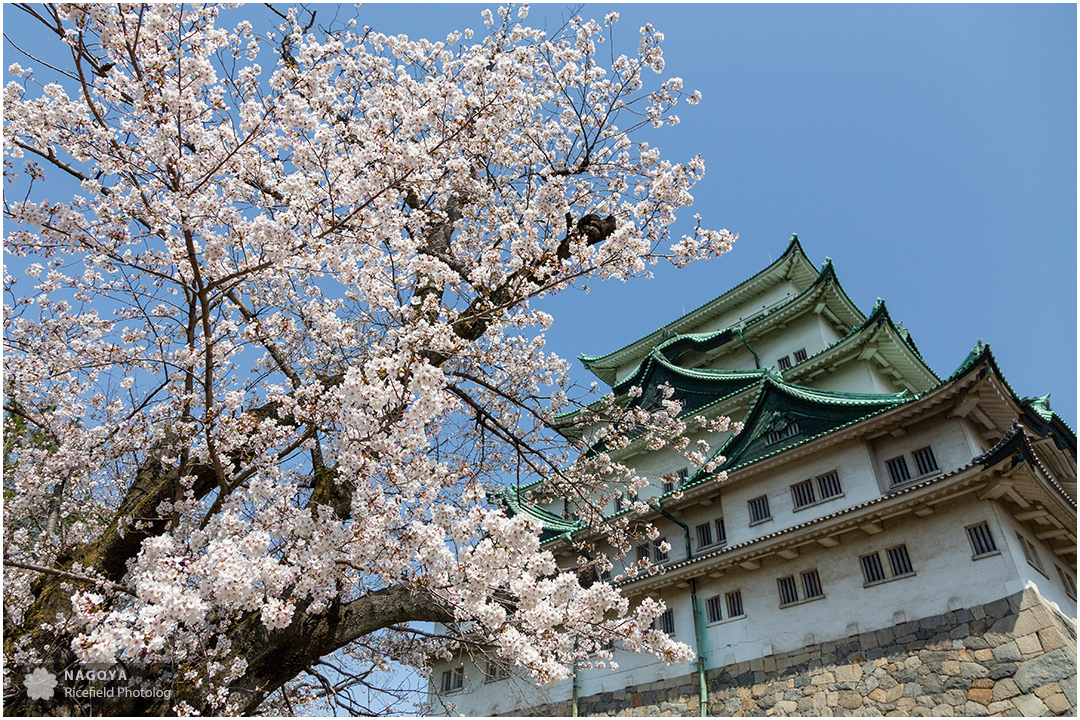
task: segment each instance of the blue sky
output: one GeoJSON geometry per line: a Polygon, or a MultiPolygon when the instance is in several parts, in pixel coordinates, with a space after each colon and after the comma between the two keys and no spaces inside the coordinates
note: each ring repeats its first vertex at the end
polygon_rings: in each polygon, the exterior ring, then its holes
{"type": "MultiPolygon", "coordinates": [[[[694,207],[709,223],[741,234],[730,255],[680,271],[659,269],[656,279],[593,286],[589,295],[562,296],[549,305],[556,318],[548,347],[568,356],[605,353],[641,336],[732,287],[776,258],[794,231],[815,263],[832,256],[842,285],[866,313],[878,296],[885,299],[894,318],[906,323],[925,358],[940,375],[949,375],[980,337],[989,343],[1010,383],[1021,396],[1052,392],[1052,407],[1075,428],[1077,391],[1076,8],[1071,5],[829,5],[644,5],[626,6],[586,5],[582,13],[601,16],[614,6],[628,35],[649,20],[667,35],[667,70],[703,93],[702,105],[682,111],[682,124],[659,145],[676,160],[701,152],[708,168],[694,207]]],[[[529,20],[562,11],[535,6],[529,20]]],[[[585,370],[575,368],[577,378],[592,380],[585,370]]]]}
{"type": "MultiPolygon", "coordinates": [[[[906,324],[927,361],[941,376],[952,372],[979,338],[989,342],[1008,380],[1020,395],[1053,393],[1052,406],[1074,428],[1077,416],[1076,13],[1075,5],[587,5],[581,14],[601,18],[611,9],[621,12],[615,47],[632,52],[642,23],[651,22],[666,35],[667,74],[684,77],[687,87],[704,93],[700,106],[681,110],[682,124],[658,141],[666,157],[679,162],[700,152],[709,168],[691,212],[700,212],[708,224],[741,234],[732,254],[682,270],[658,267],[656,279],[593,284],[589,294],[565,293],[543,304],[555,317],[548,348],[570,359],[581,353],[602,354],[632,341],[741,282],[776,258],[796,232],[814,263],[832,256],[845,291],[867,313],[877,297],[885,298],[894,318],[906,324]]],[[[384,32],[443,38],[450,29],[482,28],[481,5],[367,4],[338,11],[384,32]]],[[[556,28],[568,12],[565,4],[533,5],[529,23],[556,28]]],[[[20,38],[21,13],[6,7],[7,32],[20,38]]],[[[587,384],[595,378],[575,362],[574,378],[587,384]]],[[[319,21],[329,21],[333,8],[319,8],[319,21]]],[[[20,59],[8,46],[5,64],[20,59]]],[[[265,17],[265,9],[255,4],[250,14],[265,17]]]]}
{"type": "MultiPolygon", "coordinates": [[[[666,74],[679,76],[704,95],[700,106],[680,110],[682,125],[661,135],[657,144],[675,162],[701,153],[709,170],[696,190],[693,212],[701,213],[709,225],[740,233],[734,250],[722,258],[681,270],[657,266],[656,279],[592,284],[589,294],[564,293],[541,306],[556,316],[547,347],[565,357],[605,353],[634,340],[734,286],[775,259],[795,232],[815,264],[832,256],[843,287],[865,313],[882,296],[894,319],[904,322],[931,367],[947,377],[980,338],[989,343],[1010,384],[1020,396],[1052,393],[1051,406],[1075,428],[1077,392],[1077,75],[1075,5],[828,5],[586,4],[580,14],[601,19],[610,9],[620,11],[615,47],[632,52],[640,25],[649,22],[666,34],[666,74]]],[[[450,28],[481,28],[480,5],[365,4],[358,9],[359,21],[385,32],[442,38],[450,28]]],[[[566,5],[532,5],[529,23],[556,28],[568,12],[566,5]]],[[[596,379],[575,361],[573,377],[584,384],[596,379]]]]}

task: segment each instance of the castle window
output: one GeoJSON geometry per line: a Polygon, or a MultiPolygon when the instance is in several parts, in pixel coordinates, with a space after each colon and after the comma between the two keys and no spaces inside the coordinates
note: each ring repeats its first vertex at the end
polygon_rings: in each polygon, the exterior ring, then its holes
{"type": "Polygon", "coordinates": [[[708,623],[714,623],[719,622],[724,619],[723,613],[726,605],[727,619],[730,620],[739,618],[744,615],[741,594],[739,590],[727,593],[724,597],[718,596],[711,597],[706,600],[706,614],[708,623]]]}
{"type": "Polygon", "coordinates": [[[674,491],[678,487],[680,487],[684,484],[688,477],[688,468],[683,468],[675,473],[663,477],[663,492],[666,493],[674,491]]]}
{"type": "Polygon", "coordinates": [[[791,366],[791,362],[790,357],[786,355],[778,359],[778,367],[781,371],[789,369],[791,366]]]}
{"type": "Polygon", "coordinates": [[[706,523],[697,526],[696,529],[698,547],[701,548],[707,547],[713,544],[712,523],[706,523]]]}
{"type": "Polygon", "coordinates": [[[792,422],[782,430],[776,431],[771,431],[765,434],[766,444],[769,445],[775,444],[788,437],[791,437],[799,433],[799,427],[797,422],[792,422]]]}
{"type": "Polygon", "coordinates": [[[489,682],[496,681],[508,678],[510,674],[509,668],[504,664],[494,660],[490,660],[487,665],[486,677],[485,682],[489,682]]]}
{"type": "Polygon", "coordinates": [[[674,635],[675,631],[675,625],[674,621],[673,610],[668,609],[657,618],[654,622],[654,628],[668,635],[674,635]]]}
{"type": "Polygon", "coordinates": [[[663,476],[662,490],[664,494],[674,491],[675,487],[675,476],[673,475],[663,476]]]}
{"type": "Polygon", "coordinates": [[[660,538],[650,543],[646,543],[637,547],[637,558],[638,562],[652,560],[657,563],[667,561],[669,558],[668,552],[661,550],[661,544],[666,542],[666,538],[660,538]]]}
{"type": "Polygon", "coordinates": [[[807,358],[807,353],[805,348],[794,351],[793,357],[795,363],[799,363],[805,361],[807,358]]]}
{"type": "Polygon", "coordinates": [[[689,473],[687,468],[683,468],[676,472],[677,486],[680,487],[684,484],[688,478],[689,473]]]}
{"type": "MultiPolygon", "coordinates": [[[[741,591],[737,590],[726,594],[726,601],[729,619],[744,616],[743,604],[741,596],[741,591]]],[[[1074,596],[1075,598],[1075,589],[1074,596]]]]}
{"type": "Polygon", "coordinates": [[[1045,576],[1046,572],[1042,564],[1041,559],[1035,546],[1017,531],[1017,537],[1020,543],[1027,562],[1045,576]]]}
{"type": "Polygon", "coordinates": [[[814,504],[816,500],[813,483],[809,479],[791,486],[791,490],[795,509],[799,509],[806,506],[814,504]]]}
{"type": "Polygon", "coordinates": [[[716,519],[717,543],[721,545],[726,544],[726,531],[724,519],[723,517],[716,519]]]}
{"type": "Polygon", "coordinates": [[[463,666],[444,672],[442,678],[442,692],[447,693],[452,692],[463,688],[464,672],[463,666]]]}
{"type": "Polygon", "coordinates": [[[973,559],[977,559],[983,557],[999,553],[998,549],[987,523],[984,522],[967,528],[967,534],[973,550],[973,559]]]}
{"type": "Polygon", "coordinates": [[[899,484],[910,480],[910,475],[906,461],[905,456],[901,456],[885,461],[887,465],[893,485],[899,484]]]}
{"type": "Polygon", "coordinates": [[[748,501],[751,525],[771,519],[769,505],[767,496],[762,496],[748,501]]]}
{"type": "Polygon", "coordinates": [[[817,478],[818,489],[822,500],[841,495],[842,491],[837,472],[835,471],[817,478]]]}
{"type": "Polygon", "coordinates": [[[881,563],[880,556],[876,553],[860,557],[860,560],[864,576],[865,584],[870,584],[880,582],[885,579],[884,570],[881,563]]]}
{"type": "Polygon", "coordinates": [[[938,466],[930,446],[912,452],[918,471],[919,475],[926,475],[938,470],[938,466]]]}
{"type": "Polygon", "coordinates": [[[781,608],[794,604],[819,599],[825,597],[817,569],[801,573],[802,596],[799,595],[799,587],[794,576],[777,579],[781,608]]]}
{"type": "Polygon", "coordinates": [[[881,553],[874,553],[860,557],[860,561],[865,581],[864,586],[872,585],[901,578],[913,576],[915,572],[912,565],[905,544],[885,550],[885,554],[888,559],[887,567],[882,561],[881,553]],[[892,574],[886,575],[886,566],[892,574]]]}
{"type": "Polygon", "coordinates": [[[1075,581],[1073,579],[1062,567],[1054,565],[1068,596],[1073,600],[1077,600],[1077,593],[1075,581]]]}
{"type": "Polygon", "coordinates": [[[798,602],[797,588],[795,580],[793,576],[778,579],[778,587],[782,606],[798,602]]]}
{"type": "Polygon", "coordinates": [[[706,608],[707,622],[712,623],[719,622],[722,618],[722,601],[719,595],[706,599],[706,608]]]}
{"type": "Polygon", "coordinates": [[[614,510],[616,514],[622,511],[624,507],[623,500],[622,496],[616,495],[614,499],[614,510]]]}
{"type": "Polygon", "coordinates": [[[914,572],[905,544],[886,550],[889,560],[893,576],[896,577],[915,573],[914,572]]]}

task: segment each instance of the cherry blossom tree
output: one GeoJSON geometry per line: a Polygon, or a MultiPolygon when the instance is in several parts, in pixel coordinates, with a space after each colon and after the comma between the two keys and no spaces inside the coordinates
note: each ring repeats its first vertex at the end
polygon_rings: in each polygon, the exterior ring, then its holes
{"type": "Polygon", "coordinates": [[[163,693],[108,702],[95,713],[292,713],[319,700],[349,706],[347,686],[363,687],[392,662],[423,669],[431,658],[475,646],[547,683],[566,678],[572,665],[605,660],[608,643],[682,662],[691,651],[652,628],[660,603],[631,604],[594,570],[608,558],[583,552],[579,566],[563,570],[540,544],[536,524],[491,502],[493,487],[541,479],[536,497],[572,495],[591,536],[623,548],[639,527],[604,520],[602,503],[646,481],[611,458],[621,445],[639,440],[704,459],[672,402],[646,410],[604,400],[567,422],[602,424],[606,453],[585,453],[553,428],[554,413],[581,406],[563,360],[543,347],[550,317],[534,307],[536,299],[592,280],[646,275],[659,259],[679,265],[724,253],[734,237],[696,224],[687,236],[669,230],[704,170],[700,158],[671,163],[641,136],[678,123],[674,106],[698,101],[677,78],[663,79],[662,34],[643,26],[634,53],[616,55],[614,12],[601,23],[574,18],[553,32],[526,27],[526,7],[484,12],[484,32],[462,31],[435,42],[388,35],[352,23],[322,26],[311,12],[292,10],[260,32],[237,11],[208,5],[27,5],[22,8],[56,36],[52,54],[32,48],[5,89],[5,464],[4,547],[5,712],[75,712],[72,700],[29,701],[22,680],[39,666],[55,672],[78,663],[126,662],[163,693]]]}

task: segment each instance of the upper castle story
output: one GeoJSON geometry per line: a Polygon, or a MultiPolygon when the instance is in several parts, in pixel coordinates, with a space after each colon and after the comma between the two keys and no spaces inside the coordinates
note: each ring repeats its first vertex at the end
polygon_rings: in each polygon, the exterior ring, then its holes
{"type": "Polygon", "coordinates": [[[826,258],[819,270],[809,259],[796,235],[792,237],[784,253],[764,270],[707,303],[626,346],[603,355],[582,355],[583,364],[619,394],[631,383],[640,384],[649,365],[660,364],[688,370],[715,371],[758,371],[772,367],[790,383],[821,389],[871,393],[922,392],[941,381],[925,363],[907,330],[892,320],[883,301],[878,300],[868,317],[853,303],[842,288],[831,260],[826,258]]]}

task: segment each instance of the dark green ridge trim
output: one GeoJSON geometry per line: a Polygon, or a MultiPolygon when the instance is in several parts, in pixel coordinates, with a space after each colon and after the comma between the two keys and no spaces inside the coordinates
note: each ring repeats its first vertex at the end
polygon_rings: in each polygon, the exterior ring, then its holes
{"type": "Polygon", "coordinates": [[[681,368],[673,364],[655,349],[638,368],[637,372],[612,388],[618,397],[626,395],[633,386],[642,388],[641,395],[629,401],[629,407],[656,407],[663,397],[659,386],[666,383],[673,388],[672,399],[682,403],[680,418],[684,416],[760,381],[764,372],[760,370],[742,371],[707,370],[681,368]]]}
{"type": "Polygon", "coordinates": [[[1050,394],[1035,398],[1024,398],[1022,402],[1026,403],[1032,410],[1048,421],[1055,415],[1051,409],[1049,400],[1050,394]]]}
{"type": "Polygon", "coordinates": [[[870,315],[862,327],[869,327],[873,324],[887,323],[910,348],[931,374],[940,381],[938,377],[925,361],[914,342],[909,330],[893,320],[888,310],[884,299],[878,298],[873,307],[870,315]]]}
{"type": "MultiPolygon", "coordinates": [[[[979,338],[973,349],[949,378],[937,387],[942,387],[952,381],[961,378],[980,366],[984,366],[983,372],[992,372],[1007,390],[1014,402],[1023,409],[1028,408],[1011,386],[997,364],[989,345],[979,338]]],[[[1061,434],[1061,440],[1076,458],[1076,431],[1054,413],[1054,417],[1059,421],[1052,426],[1061,434]]],[[[933,388],[922,394],[926,394],[938,388],[933,388]]]]}
{"type": "Polygon", "coordinates": [[[810,266],[815,267],[809,260],[798,239],[797,235],[792,235],[788,246],[780,257],[764,269],[751,277],[685,314],[641,338],[603,355],[591,355],[583,354],[579,356],[579,360],[587,367],[593,363],[616,354],[636,345],[659,333],[676,325],[688,317],[721,300],[725,297],[751,283],[779,267],[788,261],[788,257],[797,253],[801,254],[810,266]]]}
{"type": "Polygon", "coordinates": [[[712,472],[706,471],[707,462],[690,477],[684,487],[690,487],[713,477],[717,471],[729,471],[740,468],[836,431],[862,419],[907,402],[914,398],[906,392],[887,394],[847,393],[812,389],[787,383],[778,376],[770,372],[765,378],[751,409],[744,421],[743,431],[727,440],[709,459],[721,455],[726,458],[724,464],[712,472]],[[793,422],[799,422],[799,433],[775,443],[767,444],[765,436],[770,431],[781,431],[793,422]]]}
{"type": "Polygon", "coordinates": [[[1055,413],[1049,408],[1049,395],[1038,398],[1024,398],[1021,404],[1022,414],[1019,419],[1026,426],[1041,437],[1051,436],[1059,450],[1069,452],[1075,459],[1077,456],[1077,445],[1075,432],[1055,413]]]}
{"type": "Polygon", "coordinates": [[[1031,445],[1027,433],[1021,424],[1015,421],[1010,429],[996,445],[977,459],[986,469],[1012,458],[1010,468],[1024,462],[1039,469],[1048,481],[1062,496],[1070,507],[1076,509],[1077,505],[1076,500],[1060,486],[1054,478],[1053,473],[1048,470],[1038,457],[1031,445]]]}
{"type": "Polygon", "coordinates": [[[949,376],[948,381],[957,378],[965,374],[982,360],[988,358],[996,366],[989,348],[989,344],[985,343],[980,337],[974,347],[965,358],[953,373],[949,376]]]}
{"type": "Polygon", "coordinates": [[[536,505],[527,505],[522,502],[517,487],[508,486],[503,488],[496,493],[496,499],[504,505],[508,518],[520,514],[528,515],[542,522],[542,530],[540,536],[540,542],[546,542],[564,534],[576,532],[583,526],[579,521],[571,521],[560,517],[536,505]]]}

